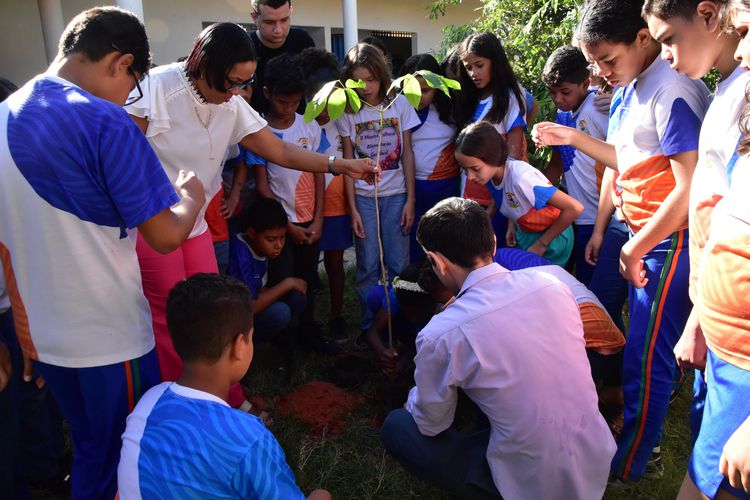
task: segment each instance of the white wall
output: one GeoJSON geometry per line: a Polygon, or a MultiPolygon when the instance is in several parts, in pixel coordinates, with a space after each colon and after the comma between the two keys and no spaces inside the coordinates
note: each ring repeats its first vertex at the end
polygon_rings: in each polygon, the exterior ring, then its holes
{"type": "Polygon", "coordinates": [[[20,86],[32,77],[43,71],[47,66],[43,37],[38,7],[36,0],[0,0],[0,76],[8,79],[20,86]]]}
{"type": "MultiPolygon", "coordinates": [[[[201,31],[203,22],[228,21],[251,23],[249,0],[142,0],[146,27],[156,64],[166,64],[188,53],[196,35],[201,31]]],[[[461,5],[449,7],[447,15],[437,20],[428,20],[426,7],[431,3],[427,0],[358,0],[359,30],[387,30],[416,32],[416,48],[418,52],[432,52],[438,47],[443,25],[468,23],[477,17],[480,0],[464,0],[461,5]]],[[[10,79],[20,85],[47,67],[39,13],[36,0],[0,0],[0,75],[10,79]]],[[[325,47],[329,49],[331,28],[342,28],[342,0],[293,0],[293,25],[324,27],[325,47]]],[[[96,0],[60,0],[66,25],[80,11],[104,3],[96,0]]]]}

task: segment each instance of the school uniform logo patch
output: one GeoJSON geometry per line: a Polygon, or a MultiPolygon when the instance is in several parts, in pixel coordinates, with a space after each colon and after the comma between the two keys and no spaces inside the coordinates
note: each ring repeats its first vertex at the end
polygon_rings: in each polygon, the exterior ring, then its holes
{"type": "Polygon", "coordinates": [[[515,193],[510,192],[506,192],[506,199],[509,207],[513,209],[517,209],[521,206],[519,201],[515,193]]]}

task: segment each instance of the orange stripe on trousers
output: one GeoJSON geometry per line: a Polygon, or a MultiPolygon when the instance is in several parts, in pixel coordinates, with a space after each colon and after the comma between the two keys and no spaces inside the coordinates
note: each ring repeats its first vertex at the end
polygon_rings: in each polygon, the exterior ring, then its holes
{"type": "Polygon", "coordinates": [[[126,382],[127,384],[127,390],[129,413],[130,413],[134,410],[135,402],[135,397],[133,383],[132,369],[129,361],[124,362],[126,382]]]}
{"type": "Polygon", "coordinates": [[[667,299],[670,285],[680,259],[684,238],[683,231],[679,231],[675,254],[672,261],[662,292],[653,329],[653,334],[649,348],[646,372],[646,378],[644,392],[644,399],[638,431],[630,453],[628,457],[624,471],[623,477],[627,478],[630,472],[631,466],[643,435],[648,411],[649,399],[651,380],[651,370],[655,343],[658,336],[664,306],[667,299]]]}

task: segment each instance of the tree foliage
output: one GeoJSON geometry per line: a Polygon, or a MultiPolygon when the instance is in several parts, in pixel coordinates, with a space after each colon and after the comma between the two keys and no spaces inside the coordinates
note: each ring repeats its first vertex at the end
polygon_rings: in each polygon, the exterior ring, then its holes
{"type": "MultiPolygon", "coordinates": [[[[578,18],[579,6],[583,4],[581,0],[483,0],[479,16],[473,23],[466,25],[449,25],[444,28],[441,49],[442,54],[447,53],[455,44],[460,43],[469,33],[487,31],[497,34],[522,85],[532,93],[538,101],[540,109],[538,120],[554,117],[555,108],[541,79],[543,68],[548,56],[561,45],[570,44],[578,18]]],[[[430,16],[434,18],[444,15],[448,6],[461,3],[461,0],[437,0],[429,6],[430,16]]],[[[531,147],[529,159],[538,165],[542,159],[538,157],[535,151],[531,147]]]]}

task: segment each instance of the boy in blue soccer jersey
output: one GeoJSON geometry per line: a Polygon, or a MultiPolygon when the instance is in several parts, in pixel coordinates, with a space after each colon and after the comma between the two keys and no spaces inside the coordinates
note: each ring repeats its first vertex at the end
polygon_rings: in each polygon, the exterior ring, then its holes
{"type": "MultiPolygon", "coordinates": [[[[174,346],[186,368],[178,382],[165,382],[146,392],[127,421],[118,473],[119,495],[122,500],[146,498],[212,498],[299,499],[305,498],[297,486],[280,445],[257,417],[232,408],[226,403],[230,386],[245,376],[253,357],[253,316],[250,292],[241,282],[229,276],[197,274],[174,286],[167,301],[167,323],[174,346]]],[[[329,500],[331,496],[326,490],[314,490],[307,499],[329,500]]]]}
{"type": "Polygon", "coordinates": [[[280,202],[270,198],[258,198],[246,211],[244,221],[240,221],[241,226],[247,226],[245,232],[232,235],[229,244],[229,263],[228,274],[244,282],[249,289],[252,297],[255,328],[254,339],[256,343],[270,340],[287,327],[293,317],[302,313],[306,304],[307,283],[301,278],[287,277],[272,286],[268,286],[269,262],[279,257],[284,248],[287,235],[288,218],[280,202]]]}

